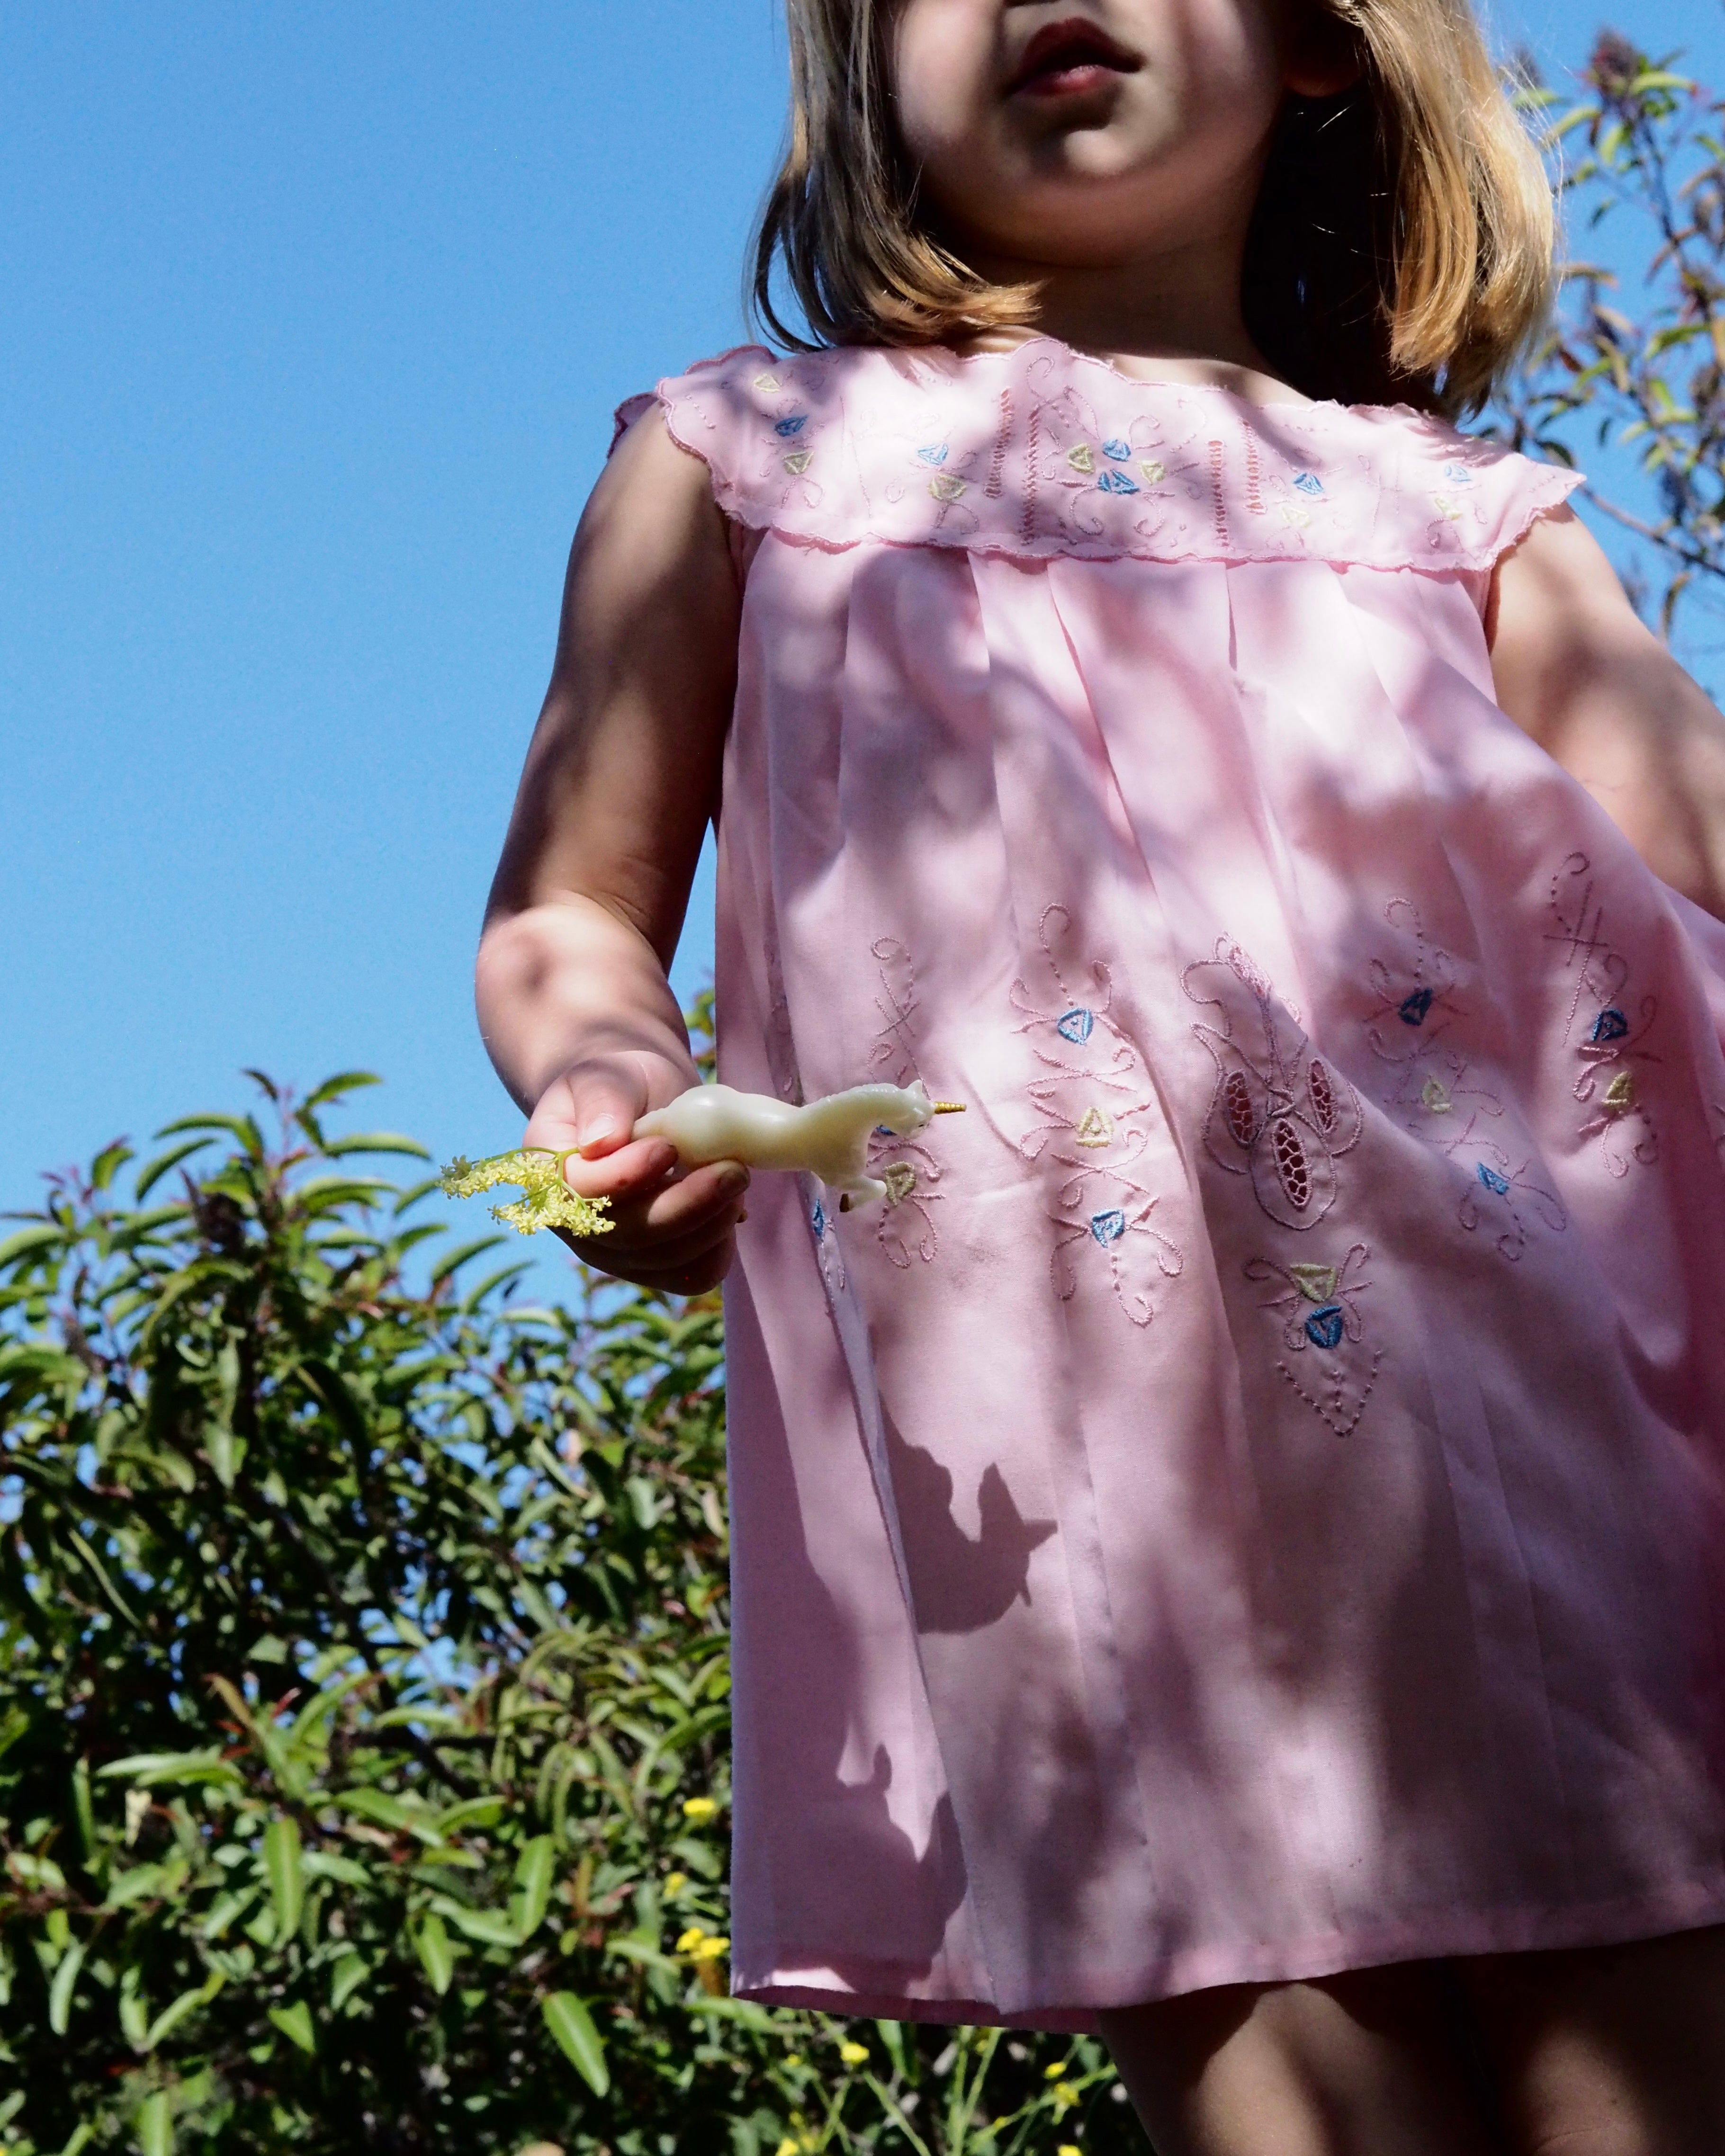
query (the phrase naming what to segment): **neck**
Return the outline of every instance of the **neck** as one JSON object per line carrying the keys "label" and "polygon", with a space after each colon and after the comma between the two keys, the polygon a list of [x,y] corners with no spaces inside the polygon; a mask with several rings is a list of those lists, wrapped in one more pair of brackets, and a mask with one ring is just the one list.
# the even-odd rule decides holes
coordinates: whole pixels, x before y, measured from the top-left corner
{"label": "neck", "polygon": [[966,249],[966,258],[979,274],[1000,285],[1032,284],[1040,289],[1040,302],[1034,327],[1078,349],[1110,360],[1131,372],[1151,367],[1230,385],[1245,377],[1268,377],[1267,364],[1247,331],[1240,302],[1244,236],[1208,233],[1191,241],[1099,267],[1046,263]]}

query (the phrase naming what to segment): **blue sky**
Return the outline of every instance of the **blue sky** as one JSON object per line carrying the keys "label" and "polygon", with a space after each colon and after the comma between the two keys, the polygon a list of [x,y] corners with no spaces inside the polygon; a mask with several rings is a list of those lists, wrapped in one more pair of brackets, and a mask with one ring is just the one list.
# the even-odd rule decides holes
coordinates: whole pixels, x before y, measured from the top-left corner
{"label": "blue sky", "polygon": [[[783,47],[773,0],[451,6],[440,0],[245,9],[198,0],[156,7],[64,0],[0,14],[0,911],[8,941],[0,1056],[0,1209],[33,1204],[38,1173],[196,1108],[239,1105],[247,1064],[304,1085],[357,1064],[387,1075],[365,1118],[413,1132],[442,1156],[513,1142],[518,1126],[474,1035],[468,982],[476,923],[522,748],[544,686],[566,546],[623,395],[742,337],[741,253],[781,130]],[[1725,82],[1725,16],[1712,0],[1636,0],[1596,19],[1565,0],[1497,0],[1499,39],[1528,41],[1555,70],[1608,18],[1655,49],[1686,45],[1699,74]],[[679,977],[694,986],[711,948],[710,889],[699,890]]]}

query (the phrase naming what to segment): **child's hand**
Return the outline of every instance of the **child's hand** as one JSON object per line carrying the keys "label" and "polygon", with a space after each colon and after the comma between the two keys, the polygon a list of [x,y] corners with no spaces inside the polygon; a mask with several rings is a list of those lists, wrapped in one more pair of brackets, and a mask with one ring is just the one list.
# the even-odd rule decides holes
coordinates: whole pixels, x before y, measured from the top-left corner
{"label": "child's hand", "polygon": [[716,1286],[729,1270],[750,1173],[740,1163],[721,1163],[685,1171],[670,1142],[659,1138],[633,1140],[635,1120],[699,1082],[695,1070],[678,1071],[664,1057],[624,1055],[588,1062],[557,1078],[538,1102],[523,1143],[560,1152],[579,1148],[564,1166],[568,1187],[582,1198],[608,1198],[614,1229],[600,1238],[562,1238],[583,1261],[609,1275],[652,1289],[688,1296]]}

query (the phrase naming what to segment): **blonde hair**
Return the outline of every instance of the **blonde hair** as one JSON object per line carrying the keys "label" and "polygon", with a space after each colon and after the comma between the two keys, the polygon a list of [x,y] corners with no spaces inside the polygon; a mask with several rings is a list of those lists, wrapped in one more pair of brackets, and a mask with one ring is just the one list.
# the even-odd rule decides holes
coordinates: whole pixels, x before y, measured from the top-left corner
{"label": "blonde hair", "polygon": [[[1409,402],[1455,416],[1482,405],[1538,331],[1550,305],[1554,238],[1552,192],[1538,156],[1486,51],[1469,0],[1309,0],[1353,40],[1362,69],[1355,87],[1328,100],[1287,99],[1277,125],[1246,250],[1242,291],[1247,326],[1272,367],[1305,393],[1352,403]],[[787,0],[792,80],[790,147],[762,212],[755,249],[753,305],[764,326],[788,346],[952,342],[1035,320],[1037,287],[993,285],[971,270],[919,215],[916,180],[891,116],[891,0]],[[771,287],[780,263],[811,334],[798,335],[781,319]]]}

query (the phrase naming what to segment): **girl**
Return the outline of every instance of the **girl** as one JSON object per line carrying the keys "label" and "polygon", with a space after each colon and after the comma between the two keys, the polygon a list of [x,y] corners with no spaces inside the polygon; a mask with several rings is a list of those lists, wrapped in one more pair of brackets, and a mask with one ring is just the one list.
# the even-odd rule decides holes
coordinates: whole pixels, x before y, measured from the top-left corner
{"label": "girl", "polygon": [[[1572,480],[1458,434],[1541,318],[1550,273],[1549,198],[1461,0],[792,0],[793,149],[765,216],[757,291],[781,269],[810,327],[792,357],[736,352],[639,399],[576,538],[556,668],[496,883],[478,984],[487,1041],[537,1145],[578,1148],[568,1179],[619,1224],[584,1255],[623,1277],[681,1293],[726,1282],[736,1562],[735,1979],[742,1994],[859,2014],[1102,2029],[1162,2156],[1560,2149],[1573,2156],[1717,2156],[1725,2133],[1725,726],[1635,617],[1565,498]],[[727,1083],[788,1098],[915,1076],[972,1111],[875,1150],[888,1205],[833,1219],[812,1184],[675,1163],[631,1125],[696,1079],[666,976],[704,827],[718,818],[720,1064]],[[1491,2070],[1494,2117],[1450,2038],[1462,2007]]]}

